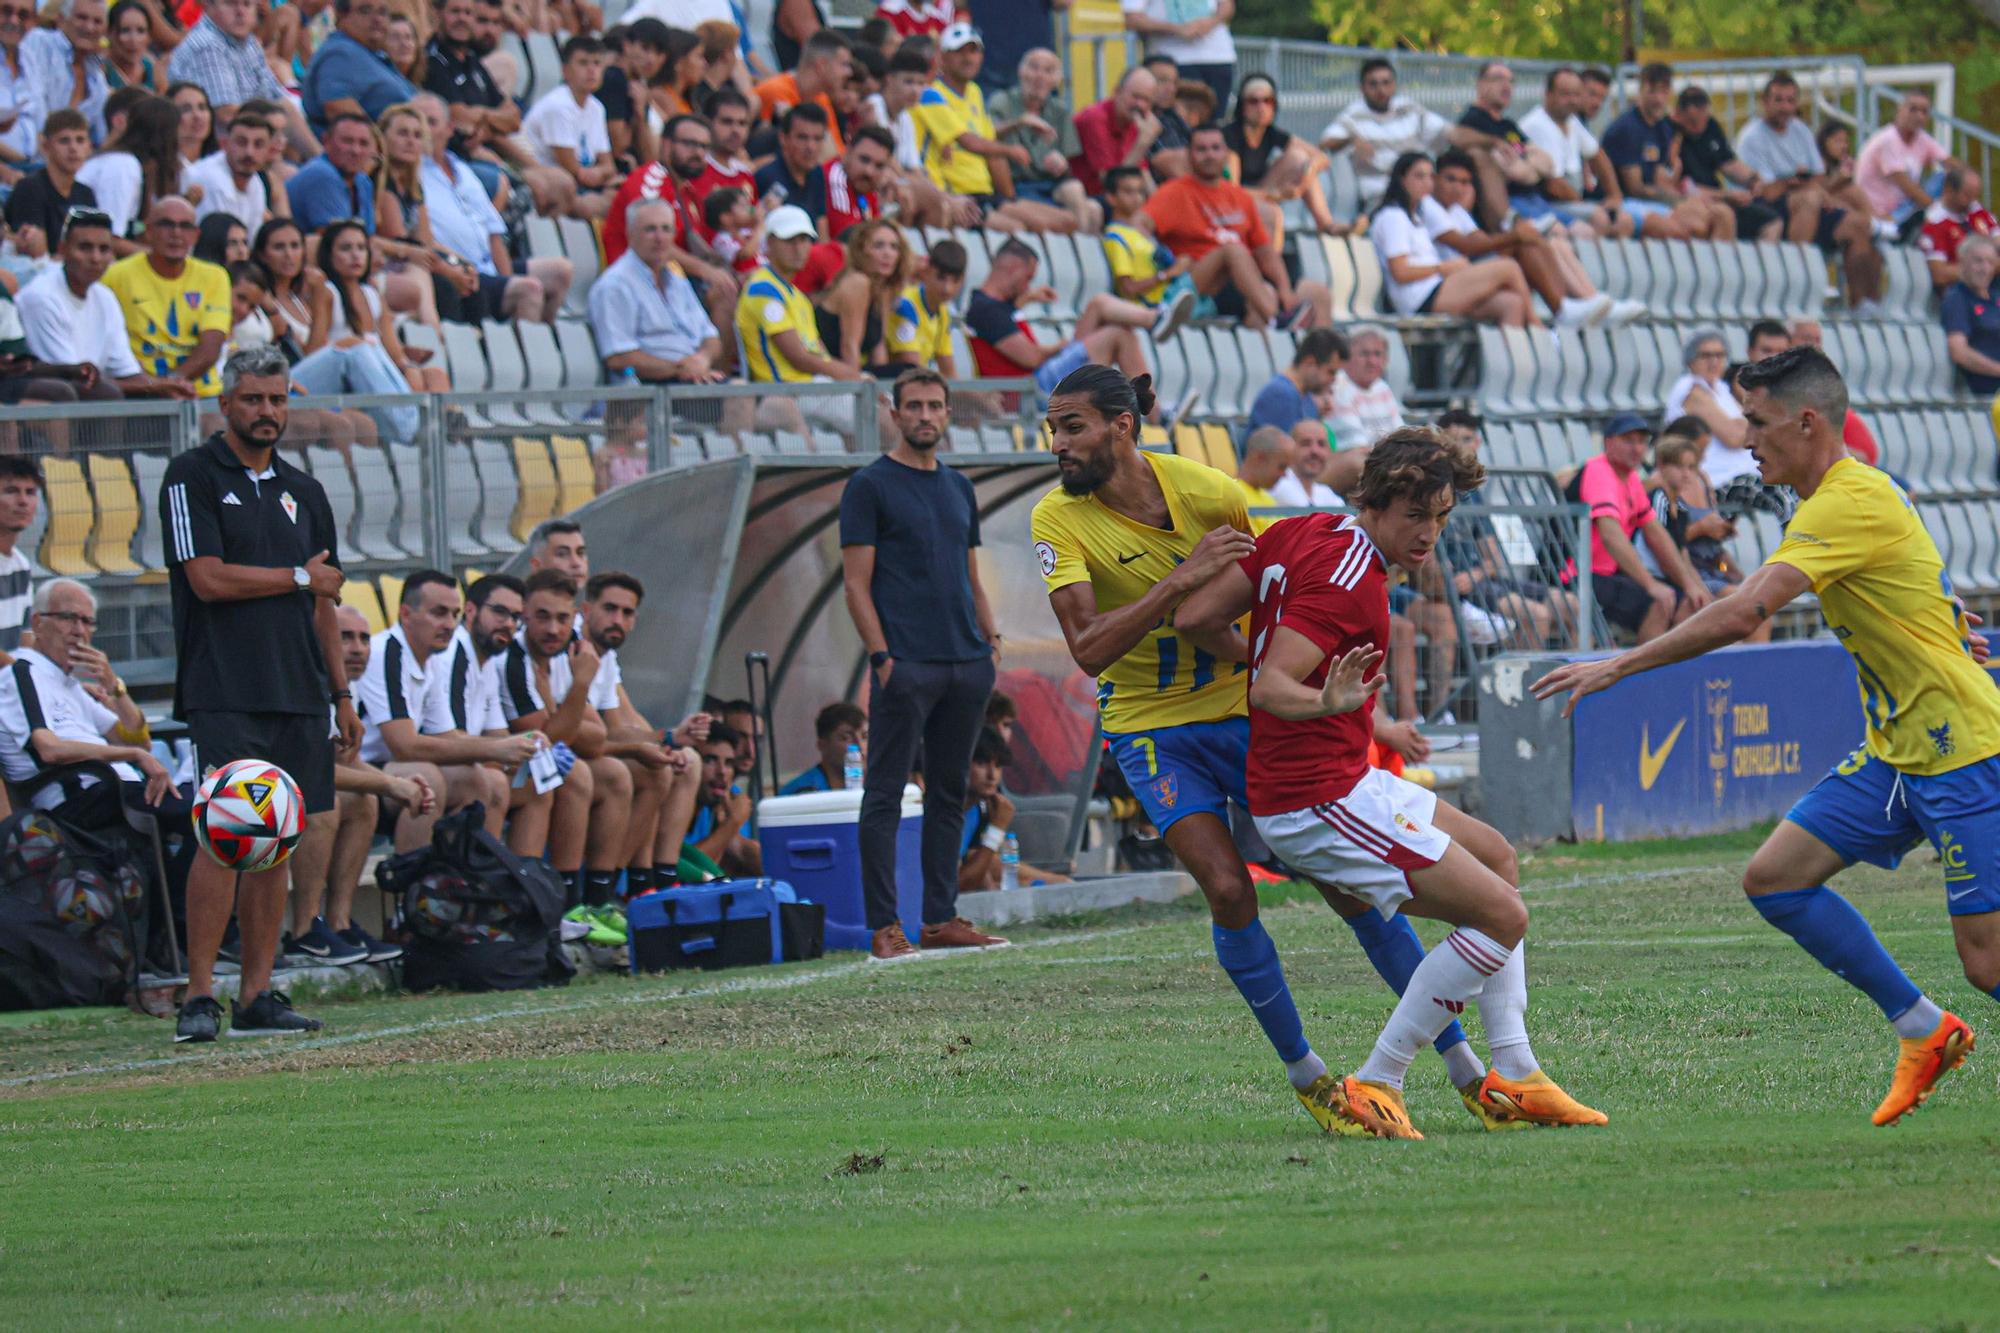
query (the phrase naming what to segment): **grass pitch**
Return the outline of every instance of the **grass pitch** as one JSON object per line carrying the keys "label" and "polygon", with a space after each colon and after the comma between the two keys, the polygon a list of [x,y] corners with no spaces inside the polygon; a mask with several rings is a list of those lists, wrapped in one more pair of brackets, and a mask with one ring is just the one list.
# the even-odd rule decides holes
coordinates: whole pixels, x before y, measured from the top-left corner
{"label": "grass pitch", "polygon": [[[1609,1129],[1480,1134],[1428,1054],[1413,1068],[1409,1098],[1424,1144],[1321,1138],[1211,955],[1205,916],[1194,907],[1137,910],[1015,933],[1020,949],[881,969],[846,959],[710,977],[600,980],[539,993],[321,1003],[322,1037],[173,1049],[168,1024],[122,1014],[35,1015],[0,1030],[0,1327],[324,1323],[460,1326],[905,1327],[1742,1326],[1976,1327],[2000,1324],[2000,1131],[1993,1084],[2000,1016],[1961,980],[1928,856],[1893,875],[1862,869],[1841,882],[1929,993],[1987,1031],[1982,1049],[1903,1127],[1869,1127],[1895,1048],[1880,1015],[1747,909],[1736,887],[1754,836],[1635,848],[1561,849],[1529,860],[1531,1029],[1550,1072],[1613,1119]],[[1336,1068],[1358,1063],[1391,1003],[1343,926],[1313,898],[1280,892],[1266,913],[1317,1047]]]}

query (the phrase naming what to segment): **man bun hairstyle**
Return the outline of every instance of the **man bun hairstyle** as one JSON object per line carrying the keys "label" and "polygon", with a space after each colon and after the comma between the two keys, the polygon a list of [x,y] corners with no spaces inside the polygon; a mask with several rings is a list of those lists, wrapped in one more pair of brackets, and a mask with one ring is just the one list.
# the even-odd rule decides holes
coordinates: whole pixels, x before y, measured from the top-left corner
{"label": "man bun hairstyle", "polygon": [[1056,387],[1049,397],[1081,395],[1108,421],[1123,413],[1130,413],[1136,422],[1143,422],[1156,405],[1152,375],[1144,374],[1129,380],[1115,367],[1098,364],[1086,364],[1071,372]]}
{"label": "man bun hairstyle", "polygon": [[1403,427],[1389,433],[1372,446],[1353,499],[1360,508],[1383,512],[1399,501],[1425,501],[1448,489],[1459,495],[1477,488],[1485,479],[1485,469],[1476,456],[1458,449],[1430,427]]}

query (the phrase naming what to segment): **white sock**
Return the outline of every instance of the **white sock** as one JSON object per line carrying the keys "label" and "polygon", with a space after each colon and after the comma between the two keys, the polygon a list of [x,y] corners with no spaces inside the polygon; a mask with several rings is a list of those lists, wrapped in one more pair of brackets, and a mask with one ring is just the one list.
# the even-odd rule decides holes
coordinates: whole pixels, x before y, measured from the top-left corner
{"label": "white sock", "polygon": [[1442,1054],[1453,1087],[1462,1088],[1481,1082],[1486,1075],[1486,1067],[1467,1042],[1462,1041]]}
{"label": "white sock", "polygon": [[1322,1058],[1309,1049],[1306,1055],[1297,1061],[1286,1062],[1285,1066],[1288,1079],[1296,1090],[1303,1091],[1310,1087],[1315,1081],[1327,1073],[1327,1067]]}
{"label": "white sock", "polygon": [[1479,997],[1478,1005],[1482,1023],[1486,1031],[1493,1065],[1504,1078],[1519,1080],[1533,1075],[1540,1068],[1530,1044],[1525,1022],[1527,995],[1525,975],[1525,945],[1517,946],[1501,969],[1494,974]]}
{"label": "white sock", "polygon": [[1425,954],[1357,1078],[1400,1088],[1406,1071],[1417,1054],[1426,1046],[1481,993],[1489,978],[1502,969],[1511,951],[1478,931],[1462,926]]}
{"label": "white sock", "polygon": [[1921,995],[1913,1005],[1892,1021],[1899,1038],[1916,1039],[1927,1037],[1935,1031],[1943,1016],[1943,1010],[1926,996]]}

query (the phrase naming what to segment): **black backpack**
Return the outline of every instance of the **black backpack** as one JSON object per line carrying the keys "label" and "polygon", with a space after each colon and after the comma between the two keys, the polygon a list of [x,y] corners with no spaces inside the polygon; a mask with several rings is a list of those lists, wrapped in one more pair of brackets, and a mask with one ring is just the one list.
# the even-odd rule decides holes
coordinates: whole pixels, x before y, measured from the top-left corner
{"label": "black backpack", "polygon": [[0,821],[0,1010],[123,1004],[135,994],[146,924],[148,878],[123,841],[97,837],[46,812],[28,809]]}
{"label": "black backpack", "polygon": [[518,856],[484,829],[484,805],[476,802],[436,823],[431,845],[395,855],[378,866],[378,884],[400,900],[402,920],[410,936],[403,960],[403,986],[412,990],[443,988],[471,991],[523,989],[567,981],[576,971],[561,951],[557,929],[566,899],[560,876],[539,862]]}

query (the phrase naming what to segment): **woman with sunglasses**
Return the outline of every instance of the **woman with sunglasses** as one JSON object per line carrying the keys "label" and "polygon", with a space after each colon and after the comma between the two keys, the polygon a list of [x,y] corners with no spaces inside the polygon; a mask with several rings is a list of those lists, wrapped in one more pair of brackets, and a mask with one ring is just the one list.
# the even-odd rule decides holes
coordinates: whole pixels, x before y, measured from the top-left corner
{"label": "woman with sunglasses", "polygon": [[1277,246],[1282,242],[1282,203],[1301,198],[1321,235],[1342,236],[1352,229],[1333,218],[1320,183],[1320,175],[1330,164],[1325,154],[1275,124],[1278,105],[1275,81],[1258,73],[1244,80],[1239,91],[1233,120],[1224,127],[1224,137],[1232,155],[1230,176],[1259,199],[1260,210]]}

